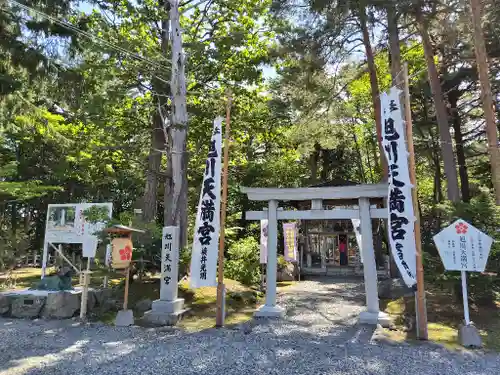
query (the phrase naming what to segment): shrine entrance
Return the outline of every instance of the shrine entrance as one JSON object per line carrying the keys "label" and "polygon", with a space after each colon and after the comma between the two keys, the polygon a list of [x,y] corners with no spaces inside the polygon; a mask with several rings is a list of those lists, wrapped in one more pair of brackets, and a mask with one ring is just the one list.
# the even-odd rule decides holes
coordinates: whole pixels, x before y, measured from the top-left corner
{"label": "shrine entrance", "polygon": [[[300,222],[299,249],[299,268],[302,275],[317,275],[350,277],[355,276],[359,277],[363,276],[363,266],[361,248],[361,235],[359,229],[359,220],[355,219],[340,219],[338,220],[305,220]],[[377,274],[379,278],[385,278],[389,276],[389,256],[383,256],[376,259]],[[376,205],[372,205],[372,209],[376,209]],[[333,206],[327,209],[335,209]]]}
{"label": "shrine entrance", "polygon": [[[387,219],[387,209],[378,207],[387,196],[388,188],[387,184],[363,184],[365,185],[331,186],[300,188],[250,188],[242,187],[241,191],[252,201],[267,201],[268,205],[261,211],[248,211],[244,214],[247,220],[268,220],[267,262],[266,269],[266,303],[257,310],[255,316],[279,317],[284,315],[285,310],[276,303],[277,254],[278,220],[298,220],[302,234],[299,244],[299,260],[304,269],[312,273],[325,273],[346,270],[363,275],[366,295],[366,310],[359,315],[360,323],[379,324],[386,326],[390,323],[390,318],[379,310],[377,264],[375,257],[372,224],[372,219]],[[287,209],[278,206],[280,202],[288,202]]]}

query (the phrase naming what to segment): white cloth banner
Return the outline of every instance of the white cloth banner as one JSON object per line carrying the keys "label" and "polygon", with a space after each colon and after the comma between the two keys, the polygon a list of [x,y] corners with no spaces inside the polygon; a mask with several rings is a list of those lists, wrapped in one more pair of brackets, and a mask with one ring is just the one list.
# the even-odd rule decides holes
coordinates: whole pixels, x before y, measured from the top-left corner
{"label": "white cloth banner", "polygon": [[363,263],[362,243],[362,239],[360,230],[360,226],[361,222],[360,219],[351,219],[351,220],[355,234],[356,240],[358,246],[359,258],[361,263]]}
{"label": "white cloth banner", "polygon": [[384,93],[380,96],[382,112],[382,142],[389,169],[388,216],[388,228],[390,245],[393,257],[405,283],[409,287],[416,287],[416,254],[414,230],[414,223],[415,219],[412,200],[412,185],[410,181],[408,162],[408,154],[405,142],[405,129],[399,97],[401,91],[393,86],[388,93]]}
{"label": "white cloth banner", "polygon": [[263,219],[262,221],[261,219],[261,227],[260,248],[260,264],[267,264],[267,253],[268,231],[268,221],[267,219]]}
{"label": "white cloth banner", "polygon": [[214,120],[214,126],[205,168],[203,183],[201,190],[194,231],[194,236],[191,261],[191,275],[190,284],[191,288],[197,288],[207,286],[216,286],[216,276],[218,253],[218,244],[220,229],[220,208],[221,198],[222,136],[221,131],[223,118],[219,117]]}

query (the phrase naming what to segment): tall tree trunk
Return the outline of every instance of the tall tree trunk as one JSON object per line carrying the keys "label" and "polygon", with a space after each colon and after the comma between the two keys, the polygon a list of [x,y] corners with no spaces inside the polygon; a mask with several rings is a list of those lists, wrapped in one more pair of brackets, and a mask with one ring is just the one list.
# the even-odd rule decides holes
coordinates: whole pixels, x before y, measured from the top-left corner
{"label": "tall tree trunk", "polygon": [[440,145],[447,183],[447,196],[450,201],[455,202],[460,201],[460,197],[456,167],[451,136],[449,130],[449,126],[447,112],[442,92],[441,85],[437,70],[434,61],[434,54],[427,29],[427,25],[424,20],[420,7],[416,8],[416,17],[418,26],[422,39],[425,57],[427,65],[429,82],[430,84],[435,106],[441,144]]}
{"label": "tall tree trunk", "polygon": [[390,56],[391,72],[392,80],[392,84],[398,86],[403,83],[403,79],[402,74],[400,74],[402,69],[401,65],[400,42],[399,38],[398,21],[398,16],[396,11],[395,4],[390,0],[389,0],[386,6],[387,17],[388,31],[388,36]]}
{"label": "tall tree trunk", "polygon": [[488,149],[490,160],[493,186],[495,191],[496,204],[500,206],[500,146],[498,140],[498,134],[494,107],[494,103],[489,76],[486,50],[483,32],[481,24],[481,2],[478,0],[471,0],[471,9],[474,32],[474,46],[481,89],[481,98],[483,106],[483,110],[486,122],[486,131],[488,143]]}
{"label": "tall tree trunk", "polygon": [[367,24],[367,18],[365,6],[361,2],[359,9],[359,15],[360,27],[362,32],[364,45],[370,79],[371,93],[375,117],[377,140],[379,149],[380,159],[379,157],[382,173],[382,180],[386,182],[388,174],[388,169],[382,146],[381,131],[381,108],[379,95],[380,95],[379,87],[377,77],[376,67]]}
{"label": "tall tree trunk", "polygon": [[310,180],[310,185],[314,185],[317,184],[318,180],[318,165],[320,152],[321,148],[319,144],[317,142],[314,147],[314,151],[313,152],[310,156],[309,163],[310,161],[310,169],[311,173]]}
{"label": "tall tree trunk", "polygon": [[[147,222],[155,221],[157,210],[157,200],[160,170],[161,168],[162,154],[161,150],[166,149],[168,144],[166,137],[167,131],[167,125],[164,121],[168,116],[166,108],[168,104],[167,99],[170,95],[170,88],[168,84],[153,76],[152,81],[152,86],[157,100],[157,107],[152,119],[151,143],[151,147],[148,158],[148,167],[143,198],[143,220]],[[167,0],[159,1],[165,11],[165,18],[161,22],[161,49],[163,57],[168,55],[169,35],[169,21],[168,16],[170,9],[170,4]]]}
{"label": "tall tree trunk", "polygon": [[355,144],[356,153],[358,158],[358,165],[359,169],[360,181],[362,183],[366,183],[366,178],[363,165],[363,160],[362,155],[358,141],[355,130],[354,132],[353,130],[353,140]]}
{"label": "tall tree trunk", "polygon": [[326,182],[328,179],[330,172],[330,150],[324,149],[321,152],[322,165],[322,169],[320,174],[322,182]]}
{"label": "tall tree trunk", "polygon": [[463,138],[461,126],[461,120],[457,105],[460,94],[457,90],[453,90],[448,94],[448,98],[450,105],[450,112],[452,120],[452,124],[454,129],[454,137],[457,157],[457,161],[459,173],[462,198],[464,202],[470,202],[470,191],[467,168],[466,161],[465,151],[463,143]]}
{"label": "tall tree trunk", "polygon": [[169,157],[169,170],[171,170],[171,179],[166,181],[165,187],[164,204],[165,209],[164,222],[166,226],[173,225],[180,226],[180,244],[181,248],[185,247],[187,243],[187,152],[187,140],[188,122],[186,97],[187,95],[185,73],[185,61],[182,46],[182,34],[180,25],[179,0],[170,0],[171,39],[172,53],[171,80],[170,84],[172,97],[172,107],[171,122],[169,130],[169,142],[171,145],[171,151]]}

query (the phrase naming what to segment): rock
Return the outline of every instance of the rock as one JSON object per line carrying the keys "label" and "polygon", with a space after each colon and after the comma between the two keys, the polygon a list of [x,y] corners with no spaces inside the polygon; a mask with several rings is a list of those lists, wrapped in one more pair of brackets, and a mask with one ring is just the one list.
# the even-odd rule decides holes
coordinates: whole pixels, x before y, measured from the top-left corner
{"label": "rock", "polygon": [[135,304],[135,310],[137,310],[139,312],[145,312],[152,309],[152,301],[149,299],[144,299],[139,301]]}
{"label": "rock", "polygon": [[228,298],[238,302],[245,301],[249,303],[256,303],[257,301],[257,293],[253,291],[235,291],[233,292],[228,292],[227,294]]}
{"label": "rock", "polygon": [[117,315],[115,319],[115,325],[118,326],[130,326],[134,324],[134,318],[132,310],[120,310]]}
{"label": "rock", "polygon": [[475,326],[472,323],[468,325],[461,325],[459,329],[459,341],[461,345],[467,348],[478,348],[482,347],[482,341],[479,332]]}
{"label": "rock", "polygon": [[95,297],[96,303],[99,307],[104,305],[106,300],[111,298],[112,294],[112,290],[107,288],[102,288],[104,289],[97,289],[93,290],[93,293]]}
{"label": "rock", "polygon": [[0,295],[0,315],[5,315],[9,312],[10,308],[10,302],[8,297],[4,295]]}
{"label": "rock", "polygon": [[43,296],[27,295],[20,295],[12,298],[11,309],[11,316],[17,318],[37,318],[40,314],[41,311],[44,306],[47,297]]}
{"label": "rock", "polygon": [[97,304],[97,299],[94,290],[90,290],[88,291],[87,302],[87,312],[90,312],[95,309],[95,308]]}
{"label": "rock", "polygon": [[81,300],[81,294],[77,293],[65,292],[56,292],[54,293],[49,293],[47,297],[45,305],[41,314],[42,317],[46,318],[65,319],[73,317],[77,312],[80,308]]}
{"label": "rock", "polygon": [[294,281],[295,279],[295,268],[294,264],[288,262],[286,267],[278,271],[277,276],[277,281]]}
{"label": "rock", "polygon": [[403,297],[409,297],[414,295],[413,290],[407,287],[402,280],[398,278],[399,279],[389,279],[383,280],[378,283],[378,288],[379,298],[384,299],[397,299]]}
{"label": "rock", "polygon": [[114,299],[105,299],[100,306],[100,308],[101,312],[114,311],[118,311],[121,307],[122,304],[118,301]]}

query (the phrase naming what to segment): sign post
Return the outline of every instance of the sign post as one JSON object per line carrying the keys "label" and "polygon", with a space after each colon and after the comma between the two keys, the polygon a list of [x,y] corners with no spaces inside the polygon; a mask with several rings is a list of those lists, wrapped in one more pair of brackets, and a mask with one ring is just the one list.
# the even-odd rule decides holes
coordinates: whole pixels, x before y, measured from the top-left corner
{"label": "sign post", "polygon": [[179,247],[179,236],[180,228],[176,226],[163,227],[162,238],[162,258],[161,269],[160,292],[160,298],[152,302],[152,310],[145,313],[144,318],[147,322],[157,325],[175,325],[187,310],[184,307],[184,299],[178,297],[178,285]]}
{"label": "sign post", "polygon": [[[53,247],[53,243],[80,243],[83,247],[83,256],[89,258],[94,258],[96,252],[98,240],[94,233],[101,231],[104,227],[104,222],[90,223],[84,215],[84,211],[93,207],[106,211],[106,215],[111,219],[112,207],[112,203],[82,203],[80,204],[48,204],[44,244],[43,249],[42,272],[42,279],[45,275],[47,265],[49,245]],[[56,248],[56,250],[63,259],[74,268],[76,267]]]}
{"label": "sign post", "polygon": [[466,347],[479,347],[482,345],[479,333],[470,318],[468,302],[467,283],[466,272],[484,272],[493,240],[493,239],[473,226],[461,219],[459,219],[433,237],[434,242],[437,248],[444,266],[447,271],[461,271],[462,290],[464,313],[464,324],[460,328],[459,335],[460,343]]}
{"label": "sign post", "polygon": [[216,315],[216,326],[221,328],[224,324],[225,316],[225,298],[226,292],[224,282],[224,259],[225,237],[225,226],[227,211],[228,183],[229,144],[230,130],[230,114],[232,98],[229,91],[226,106],[226,120],[224,146],[223,167],[222,196],[221,205],[222,203],[220,222],[221,220],[219,241],[218,262],[218,278],[216,304],[217,308]]}
{"label": "sign post", "polygon": [[144,233],[144,231],[121,225],[116,225],[105,229],[105,232],[119,236],[120,237],[113,238],[111,245],[112,245],[112,267],[115,269],[124,269],[125,277],[125,281],[123,309],[118,312],[115,321],[115,326],[128,326],[133,325],[134,322],[133,311],[128,309],[129,280],[130,278],[130,266],[132,259],[133,248],[132,237],[132,232]]}
{"label": "sign post", "polygon": [[401,109],[400,97],[401,91],[395,86],[380,96],[383,122],[382,137],[383,149],[389,165],[388,222],[390,248],[395,262],[406,285],[416,292],[418,338],[423,340],[427,339],[427,323],[425,307],[425,297],[421,251],[419,216],[417,200],[417,192],[412,132],[411,112],[409,98],[409,86],[406,65],[405,67],[405,88],[404,92],[406,116],[406,128],[404,124],[403,113]]}
{"label": "sign post", "polygon": [[420,213],[418,203],[418,197],[416,177],[416,168],[413,135],[410,94],[409,88],[408,65],[406,61],[403,68],[405,117],[406,127],[406,138],[408,147],[409,159],[409,163],[410,181],[413,186],[412,191],[413,210],[415,215],[414,227],[416,262],[416,273],[417,289],[415,297],[417,310],[416,314],[417,320],[417,330],[418,338],[426,341],[428,337],[424,279],[421,242]]}

